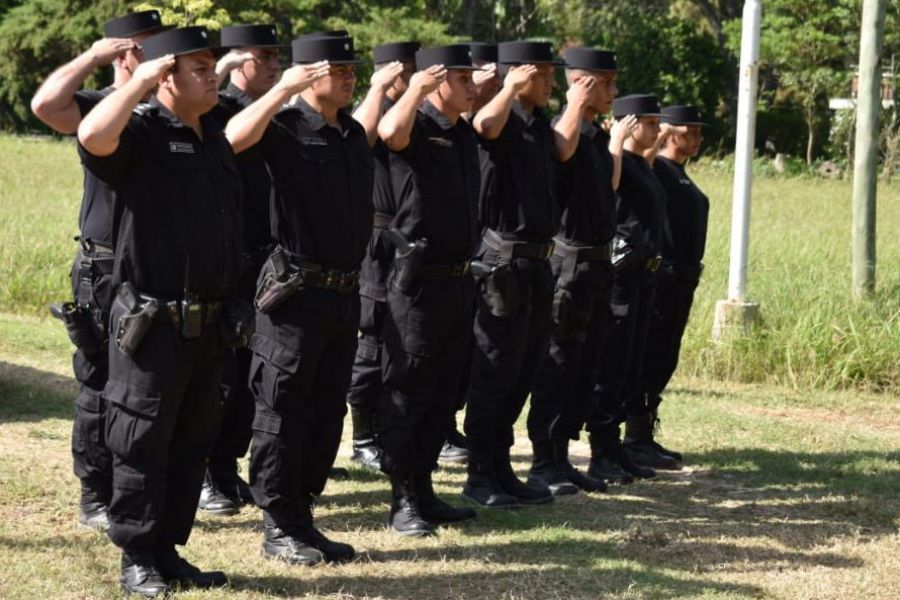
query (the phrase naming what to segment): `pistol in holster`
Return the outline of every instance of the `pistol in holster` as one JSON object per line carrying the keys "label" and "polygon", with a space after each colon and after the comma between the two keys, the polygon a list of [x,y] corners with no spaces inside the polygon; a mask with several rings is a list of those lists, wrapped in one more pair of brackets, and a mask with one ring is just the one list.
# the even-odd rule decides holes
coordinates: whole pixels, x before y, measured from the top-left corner
{"label": "pistol in holster", "polygon": [[121,312],[116,325],[114,339],[117,348],[125,354],[131,356],[137,351],[151,327],[159,309],[158,303],[155,299],[140,296],[131,283],[125,282],[120,285],[116,295],[115,303]]}
{"label": "pistol in holster", "polygon": [[481,261],[472,261],[470,269],[478,285],[482,287],[484,300],[492,314],[497,317],[509,317],[515,315],[518,309],[518,280],[511,264],[503,263],[493,266],[487,264]]}
{"label": "pistol in holster", "polygon": [[71,301],[60,304],[51,304],[50,309],[52,316],[60,320],[64,325],[71,342],[87,356],[93,356],[100,353],[103,349],[103,345],[94,316],[90,308],[79,306]]}
{"label": "pistol in holster", "polygon": [[254,305],[258,311],[264,314],[270,314],[289,297],[295,293],[302,285],[302,272],[292,264],[282,248],[276,247],[267,260],[267,264],[264,268],[264,273],[258,283],[254,301]]}
{"label": "pistol in holster", "polygon": [[224,314],[220,321],[220,333],[223,345],[227,348],[233,349],[247,347],[253,334],[255,326],[255,316],[252,303],[242,298],[232,298],[225,301],[223,306]]}
{"label": "pistol in holster", "polygon": [[391,284],[394,288],[403,293],[408,293],[414,286],[424,259],[424,255],[428,247],[427,239],[421,238],[411,242],[397,229],[391,228],[386,230],[386,234],[395,248],[393,264],[393,272]]}

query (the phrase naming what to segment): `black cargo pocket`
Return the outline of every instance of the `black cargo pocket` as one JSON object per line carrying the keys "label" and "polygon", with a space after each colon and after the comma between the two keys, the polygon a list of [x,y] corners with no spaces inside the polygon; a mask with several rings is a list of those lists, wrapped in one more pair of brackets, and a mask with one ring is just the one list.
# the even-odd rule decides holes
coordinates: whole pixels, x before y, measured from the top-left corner
{"label": "black cargo pocket", "polygon": [[279,435],[281,428],[281,417],[266,407],[258,407],[255,412],[252,424],[252,430],[267,433],[273,435]]}
{"label": "black cargo pocket", "polygon": [[251,389],[257,401],[277,413],[291,411],[290,384],[300,369],[301,357],[300,353],[276,341],[259,334],[254,334],[250,343],[250,347],[253,352],[253,358],[251,362]]}
{"label": "black cargo pocket", "polygon": [[157,426],[157,416],[161,400],[160,395],[134,389],[121,382],[110,381],[102,394],[107,401],[105,434],[107,447],[115,454],[129,460],[164,452],[162,445],[164,441]]}
{"label": "black cargo pocket", "polygon": [[117,509],[117,520],[133,523],[145,523],[151,519],[151,513],[155,507],[147,501],[146,491],[148,487],[145,475],[126,468],[117,468],[114,473],[113,486]]}
{"label": "black cargo pocket", "polygon": [[570,314],[572,307],[572,301],[571,294],[567,289],[558,288],[554,296],[552,310],[552,318],[554,326],[554,334],[555,338],[561,341],[569,341],[571,338],[571,321]]}
{"label": "black cargo pocket", "polygon": [[515,273],[510,265],[498,265],[484,280],[482,292],[484,301],[492,315],[499,318],[510,318],[516,315],[518,311],[518,281]]}

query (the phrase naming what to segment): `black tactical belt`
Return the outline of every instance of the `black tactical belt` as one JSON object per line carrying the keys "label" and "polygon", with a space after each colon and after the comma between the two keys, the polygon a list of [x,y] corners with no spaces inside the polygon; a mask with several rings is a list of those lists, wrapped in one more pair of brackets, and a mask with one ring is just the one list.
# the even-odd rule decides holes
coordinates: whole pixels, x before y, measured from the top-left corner
{"label": "black tactical belt", "polygon": [[[200,316],[200,322],[204,325],[209,325],[215,323],[221,314],[222,310],[222,302],[195,302],[189,303],[189,306],[183,306],[181,301],[176,300],[172,301],[163,301],[155,299],[160,309],[155,314],[156,319],[165,322],[171,323],[179,328],[182,321],[182,311],[186,309],[193,311],[197,311]],[[141,294],[141,300],[153,300],[153,297]]]}
{"label": "black tactical belt", "polygon": [[358,292],[359,280],[359,271],[342,271],[334,269],[329,269],[321,265],[291,256],[290,263],[300,271],[300,286],[312,287],[346,293]]}
{"label": "black tactical belt", "polygon": [[417,274],[418,279],[431,280],[438,280],[458,278],[465,276],[470,272],[471,261],[467,260],[455,263],[438,265],[423,265]]}
{"label": "black tactical belt", "polygon": [[600,246],[575,246],[567,243],[558,238],[554,238],[555,245],[553,254],[562,257],[566,257],[574,255],[577,263],[583,262],[610,261],[612,254],[612,243],[610,242]]}
{"label": "black tactical belt", "polygon": [[657,255],[657,256],[648,259],[646,265],[646,270],[652,273],[658,270],[662,263],[662,256]]}
{"label": "black tactical belt", "polygon": [[393,220],[394,216],[386,213],[375,212],[373,226],[379,229],[385,229],[389,228]]}
{"label": "black tactical belt", "polygon": [[499,253],[502,259],[519,258],[524,258],[539,261],[547,260],[553,252],[554,246],[554,242],[539,243],[509,240],[503,239],[498,233],[490,229],[486,229],[483,240],[491,248]]}

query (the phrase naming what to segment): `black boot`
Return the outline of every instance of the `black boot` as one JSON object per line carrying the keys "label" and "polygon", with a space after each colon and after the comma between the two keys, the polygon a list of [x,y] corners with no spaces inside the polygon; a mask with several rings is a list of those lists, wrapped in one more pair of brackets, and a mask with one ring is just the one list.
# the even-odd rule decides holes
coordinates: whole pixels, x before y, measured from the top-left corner
{"label": "black boot", "polygon": [[464,435],[458,431],[454,414],[449,423],[447,437],[439,455],[439,462],[456,463],[462,463],[467,462],[469,455],[468,446],[468,442]]}
{"label": "black boot", "polygon": [[[652,419],[654,434],[654,438],[651,443],[659,452],[673,457],[678,462],[683,464],[684,460],[683,454],[679,452],[666,448],[655,440],[655,434],[658,429],[660,421],[658,415],[658,408],[652,409]],[[657,407],[661,401],[661,398],[657,398],[655,404]]]}
{"label": "black boot", "polygon": [[327,560],[323,552],[291,534],[286,529],[295,529],[289,526],[284,529],[278,525],[270,513],[264,511],[264,541],[263,548],[264,554],[267,558],[281,560],[296,565],[314,565]]}
{"label": "black boot", "polygon": [[372,411],[351,406],[351,413],[353,432],[351,460],[360,466],[369,470],[380,472],[381,468],[381,450],[375,437],[374,418]]}
{"label": "black boot", "polygon": [[422,516],[419,511],[419,507],[414,488],[410,479],[397,475],[392,475],[390,479],[392,496],[391,510],[389,516],[389,525],[398,534],[410,537],[420,537],[430,535],[434,532],[430,525]]}
{"label": "black boot", "polygon": [[228,461],[217,461],[215,464],[211,463],[208,467],[208,473],[214,487],[223,493],[237,505],[246,504],[251,506],[255,505],[251,490],[247,482],[240,477],[237,460],[232,460]]}
{"label": "black boot", "polygon": [[204,572],[181,557],[173,546],[165,549],[155,551],[154,556],[160,573],[167,584],[172,587],[208,589],[226,586],[229,582],[224,572],[218,571]]}
{"label": "black boot", "polygon": [[577,493],[579,488],[568,479],[558,467],[554,454],[554,440],[540,440],[533,442],[533,463],[528,475],[527,483],[530,488],[548,488],[553,496],[569,495]]}
{"label": "black boot", "polygon": [[462,492],[462,496],[480,506],[487,508],[516,508],[522,505],[518,498],[505,492],[500,486],[496,479],[491,453],[472,452],[470,456],[467,468],[467,479]]}
{"label": "black boot", "polygon": [[204,478],[198,505],[199,509],[214,515],[225,516],[236,515],[239,511],[239,500],[236,496],[236,491],[234,496],[229,495],[215,484],[208,470]]}
{"label": "black boot", "polygon": [[127,594],[135,594],[151,598],[168,594],[169,588],[159,571],[158,567],[152,553],[129,553],[123,552],[121,563],[121,569],[120,582],[122,590]]}
{"label": "black boot", "polygon": [[106,533],[109,529],[109,523],[107,511],[108,509],[107,504],[102,502],[88,502],[82,501],[79,506],[77,520],[79,526],[90,529]]}
{"label": "black boot", "polygon": [[428,472],[420,475],[415,479],[415,488],[418,501],[419,511],[422,518],[429,522],[439,524],[460,522],[476,518],[476,513],[473,509],[465,507],[455,507],[437,497],[433,489],[432,474]]}
{"label": "black boot", "polygon": [[650,412],[640,415],[629,415],[626,421],[626,436],[623,442],[623,448],[630,461],[643,467],[664,470],[681,470],[681,465],[673,456],[661,453],[653,442],[653,416]]}
{"label": "black boot", "polygon": [[579,488],[587,492],[603,492],[607,490],[607,485],[604,480],[592,477],[581,472],[573,466],[569,460],[568,453],[569,439],[558,439],[552,441],[554,460],[556,462],[557,468],[570,482]]}
{"label": "black boot", "polygon": [[615,445],[612,440],[608,440],[605,435],[598,433],[590,433],[591,459],[588,471],[588,476],[596,480],[601,480],[608,484],[624,485],[634,482],[634,477],[623,469],[616,453],[611,451]]}
{"label": "black boot", "polygon": [[527,485],[519,480],[512,468],[508,448],[494,452],[493,463],[496,480],[502,490],[508,494],[516,497],[523,504],[535,505],[553,502],[553,495],[547,487],[539,484]]}

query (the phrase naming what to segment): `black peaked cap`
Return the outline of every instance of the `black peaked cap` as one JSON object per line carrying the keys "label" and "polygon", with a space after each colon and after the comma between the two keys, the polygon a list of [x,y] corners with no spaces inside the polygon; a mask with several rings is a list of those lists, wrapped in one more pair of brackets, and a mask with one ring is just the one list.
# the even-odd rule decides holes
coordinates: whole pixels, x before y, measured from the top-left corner
{"label": "black peaked cap", "polygon": [[510,65],[525,64],[552,64],[558,65],[563,64],[553,56],[553,46],[548,42],[524,41],[512,41],[510,42],[503,42],[498,45],[498,63]]}
{"label": "black peaked cap", "polygon": [[463,69],[478,70],[472,65],[469,47],[469,44],[453,44],[428,48],[424,48],[417,51],[415,57],[417,70],[421,71],[435,65],[442,65],[447,69]]}
{"label": "black peaked cap", "polygon": [[128,14],[105,22],[103,26],[104,36],[108,38],[128,38],[139,34],[153,32],[159,32],[172,28],[163,25],[160,14],[157,10],[148,10]]}
{"label": "black peaked cap", "polygon": [[566,68],[587,70],[592,71],[617,71],[616,53],[609,51],[583,47],[568,48],[563,53],[563,57]]}
{"label": "black peaked cap", "polygon": [[292,41],[292,60],[294,64],[314,63],[319,61],[326,60],[333,64],[359,64],[363,62],[355,57],[353,37],[333,37],[329,36],[313,37],[306,35]]}
{"label": "black peaked cap", "polygon": [[373,50],[373,64],[380,64],[395,61],[410,62],[415,60],[415,54],[421,47],[421,43],[416,41],[406,41],[383,44],[376,46]]}
{"label": "black peaked cap", "polygon": [[671,106],[663,107],[661,111],[662,115],[661,122],[673,125],[708,125],[702,119],[700,112],[697,108],[689,105],[673,105]]}
{"label": "black peaked cap", "polygon": [[266,24],[243,24],[223,27],[221,31],[220,42],[221,47],[234,48],[267,48],[286,47],[278,43],[277,30],[274,25]]}
{"label": "black peaked cap", "polygon": [[613,102],[613,114],[615,118],[620,118],[628,115],[643,116],[661,116],[661,113],[657,97],[650,94],[633,94],[617,98]]}
{"label": "black peaked cap", "polygon": [[329,31],[318,31],[307,33],[299,36],[294,40],[305,40],[327,38],[341,38],[350,37],[348,30],[331,30]]}
{"label": "black peaked cap", "polygon": [[207,29],[202,25],[173,29],[154,35],[142,43],[145,60],[153,60],[169,54],[178,56],[204,50],[210,50],[218,57],[226,53],[227,49],[210,45],[210,35]]}
{"label": "black peaked cap", "polygon": [[496,63],[498,60],[498,46],[496,43],[476,42],[470,42],[469,45],[472,60],[487,63]]}

